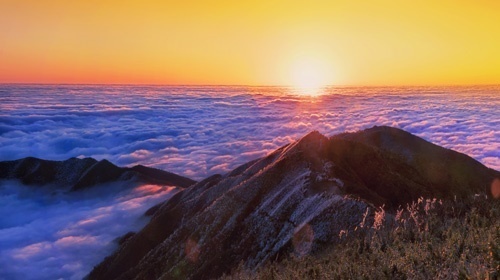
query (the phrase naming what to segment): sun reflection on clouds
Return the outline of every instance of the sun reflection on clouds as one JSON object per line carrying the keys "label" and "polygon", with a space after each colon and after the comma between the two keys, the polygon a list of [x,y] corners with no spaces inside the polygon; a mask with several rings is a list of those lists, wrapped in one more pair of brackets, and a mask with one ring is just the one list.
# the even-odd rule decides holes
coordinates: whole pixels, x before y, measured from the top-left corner
{"label": "sun reflection on clouds", "polygon": [[146,184],[135,188],[133,191],[134,194],[149,195],[156,194],[163,191],[168,190],[166,191],[175,189],[175,187],[167,187],[159,185]]}
{"label": "sun reflection on clouds", "polygon": [[[105,158],[118,165],[127,166],[141,164],[166,170],[200,180],[214,173],[224,173],[249,160],[248,153],[259,151],[254,157],[261,156],[314,130],[326,135],[362,129],[377,125],[396,126],[445,147],[465,153],[495,169],[500,169],[500,135],[497,131],[498,123],[497,113],[500,105],[500,87],[494,87],[323,87],[324,94],[313,96],[309,94],[293,94],[294,87],[221,87],[101,86],[31,87],[4,87],[0,95],[9,101],[0,104],[0,159],[14,159],[29,156],[58,160],[79,156],[90,156],[99,159]],[[106,111],[95,103],[118,110]],[[53,103],[60,104],[55,108],[47,105]],[[49,90],[51,94],[37,94]],[[72,90],[71,100],[66,96]]]}
{"label": "sun reflection on clouds", "polygon": [[298,86],[300,87],[295,87],[290,89],[290,93],[297,96],[303,98],[301,99],[306,99],[315,100],[315,98],[319,97],[322,95],[328,94],[324,86]]}
{"label": "sun reflection on clouds", "polygon": [[97,242],[97,238],[93,236],[66,236],[61,238],[54,242],[54,246],[60,248],[73,246],[78,247],[82,245],[89,245],[94,244]]}
{"label": "sun reflection on clouds", "polygon": [[38,242],[40,243],[35,243],[21,248],[19,249],[15,249],[11,251],[11,254],[13,258],[26,260],[27,259],[34,257],[43,251],[48,250],[51,248],[51,244],[48,242]]}

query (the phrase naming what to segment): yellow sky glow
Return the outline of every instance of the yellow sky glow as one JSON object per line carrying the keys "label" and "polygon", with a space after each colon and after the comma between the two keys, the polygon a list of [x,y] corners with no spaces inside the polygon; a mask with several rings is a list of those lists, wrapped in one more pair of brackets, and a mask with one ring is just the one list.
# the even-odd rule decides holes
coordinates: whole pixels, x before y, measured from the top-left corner
{"label": "yellow sky glow", "polygon": [[356,85],[500,84],[500,2],[493,0],[448,0],[306,1],[280,0],[250,1],[121,1],[0,0],[0,83],[127,83],[172,84],[305,85],[309,84]]}

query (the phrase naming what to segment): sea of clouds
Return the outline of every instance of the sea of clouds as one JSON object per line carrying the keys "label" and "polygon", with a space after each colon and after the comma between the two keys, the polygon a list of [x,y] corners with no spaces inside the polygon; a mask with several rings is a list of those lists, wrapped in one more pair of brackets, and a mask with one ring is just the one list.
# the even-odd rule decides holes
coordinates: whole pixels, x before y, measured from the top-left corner
{"label": "sea of clouds", "polygon": [[263,156],[315,129],[326,135],[363,129],[376,125],[388,125],[404,129],[436,144],[462,152],[495,169],[500,170],[500,86],[466,87],[430,87],[330,88],[325,90],[325,95],[311,98],[298,95],[290,89],[273,87],[182,87],[138,86],[0,86],[0,160],[10,160],[30,156],[56,160],[62,160],[72,157],[84,157],[105,158],[118,165],[126,166],[141,164],[163,169],[199,180],[214,173],[224,173],[247,161]]}
{"label": "sea of clouds", "polygon": [[149,207],[166,200],[178,191],[173,187],[145,185],[133,188],[118,184],[101,186],[97,189],[73,193],[58,193],[42,188],[27,187],[12,181],[0,183],[0,279],[81,279],[89,273],[91,269],[118,248],[117,238],[131,231],[137,231],[143,227],[149,219],[143,215]]}
{"label": "sea of clouds", "polygon": [[[171,87],[149,86],[41,86],[1,85],[0,90],[0,161],[17,159],[29,156],[60,161],[72,157],[91,157],[108,160],[122,166],[141,164],[166,170],[198,180],[215,173],[224,173],[247,161],[263,156],[313,130],[329,135],[347,131],[354,131],[377,125],[388,125],[404,129],[436,144],[462,152],[495,169],[500,170],[500,86],[462,87],[429,87],[329,88],[324,90],[324,95],[312,97],[300,95],[308,92],[276,87]],[[150,186],[92,195],[84,198],[68,194],[50,194],[41,190],[35,192],[14,182],[3,182],[0,186],[0,279],[37,279],[80,278],[116,248],[115,238],[131,230],[137,230],[148,221],[142,215],[146,209],[172,195],[172,189]]]}

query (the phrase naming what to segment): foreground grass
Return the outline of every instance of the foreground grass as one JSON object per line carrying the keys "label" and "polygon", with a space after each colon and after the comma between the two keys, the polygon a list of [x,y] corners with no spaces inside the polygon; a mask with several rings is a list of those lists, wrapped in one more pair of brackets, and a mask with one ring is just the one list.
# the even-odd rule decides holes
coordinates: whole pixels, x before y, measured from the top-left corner
{"label": "foreground grass", "polygon": [[340,238],[339,242],[321,252],[301,258],[292,256],[285,260],[268,264],[253,271],[246,269],[243,264],[230,274],[223,277],[225,279],[500,279],[500,201],[482,196],[476,196],[464,201],[457,200],[445,202],[427,199],[420,199],[390,215],[381,208],[374,213],[366,212],[365,219],[354,232],[342,231],[338,233]]}

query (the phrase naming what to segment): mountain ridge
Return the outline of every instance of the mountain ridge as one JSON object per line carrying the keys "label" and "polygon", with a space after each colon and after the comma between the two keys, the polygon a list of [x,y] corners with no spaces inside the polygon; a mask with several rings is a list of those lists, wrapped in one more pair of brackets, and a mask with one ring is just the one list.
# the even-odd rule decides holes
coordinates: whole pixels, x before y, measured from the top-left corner
{"label": "mountain ridge", "polygon": [[0,179],[16,179],[26,185],[46,185],[69,186],[71,191],[76,191],[86,189],[100,184],[117,182],[118,181],[135,181],[143,183],[169,185],[185,188],[197,182],[190,179],[179,175],[158,169],[137,165],[129,168],[125,167],[119,167],[105,159],[98,161],[92,158],[72,158],[62,161],[47,160],[31,157],[27,157],[21,159],[9,161],[4,161],[0,162]]}
{"label": "mountain ridge", "polygon": [[495,178],[500,178],[500,172],[488,168],[468,156],[440,147],[399,129],[387,127],[376,127],[362,131],[335,135],[328,138],[316,131],[308,134],[296,142],[283,146],[265,157],[246,163],[223,175],[214,175],[185,189],[155,209],[152,219],[142,230],[130,238],[112,255],[107,258],[89,274],[89,279],[202,279],[219,277],[242,263],[246,268],[253,269],[271,260],[291,254],[301,256],[321,251],[325,244],[331,244],[339,241],[339,232],[343,230],[354,231],[365,218],[374,219],[365,215],[383,207],[388,213],[400,206],[422,197],[434,197],[441,198],[464,197],[478,193],[488,193],[490,185]]}

